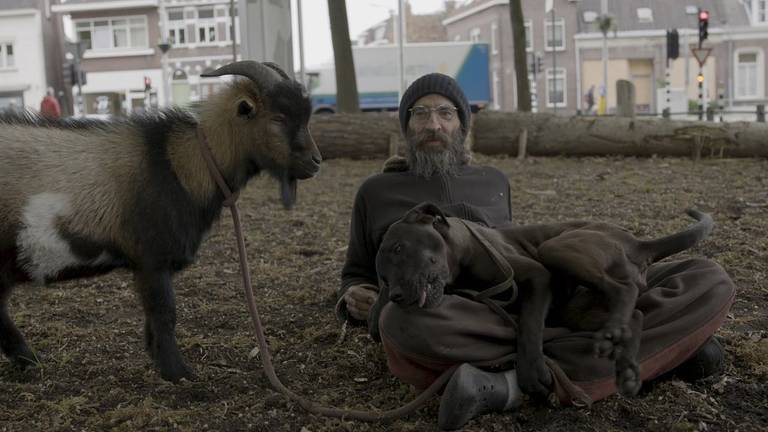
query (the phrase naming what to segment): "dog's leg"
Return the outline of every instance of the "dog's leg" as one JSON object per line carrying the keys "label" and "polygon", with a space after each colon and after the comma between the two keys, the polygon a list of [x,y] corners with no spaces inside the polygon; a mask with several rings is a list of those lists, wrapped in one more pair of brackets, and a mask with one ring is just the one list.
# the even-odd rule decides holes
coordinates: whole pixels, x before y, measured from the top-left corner
{"label": "dog's leg", "polygon": [[549,268],[562,273],[599,292],[607,305],[608,317],[602,328],[595,335],[595,350],[598,357],[615,358],[633,336],[629,325],[639,291],[639,277],[636,265],[628,260],[623,242],[607,234],[594,231],[585,232],[579,231],[571,231],[540,244],[538,251],[541,262]]}
{"label": "dog's leg", "polygon": [[515,281],[518,286],[520,311],[519,315],[517,372],[520,387],[526,394],[547,397],[552,390],[552,376],[544,361],[543,352],[543,333],[544,323],[551,299],[550,274],[548,270],[538,262],[525,257],[513,255],[506,257],[515,272]]}
{"label": "dog's leg", "polygon": [[137,270],[134,274],[137,289],[142,301],[145,313],[145,334],[147,347],[150,355],[160,372],[162,378],[176,383],[182,378],[193,379],[194,375],[192,371],[185,363],[178,348],[175,335],[176,315],[175,300],[171,282],[170,272],[166,270]]}
{"label": "dog's leg", "polygon": [[631,337],[626,343],[620,353],[617,354],[615,361],[616,384],[619,391],[623,396],[628,397],[635,396],[641,388],[641,384],[639,365],[637,360],[640,344],[643,319],[643,313],[635,308],[630,321]]}

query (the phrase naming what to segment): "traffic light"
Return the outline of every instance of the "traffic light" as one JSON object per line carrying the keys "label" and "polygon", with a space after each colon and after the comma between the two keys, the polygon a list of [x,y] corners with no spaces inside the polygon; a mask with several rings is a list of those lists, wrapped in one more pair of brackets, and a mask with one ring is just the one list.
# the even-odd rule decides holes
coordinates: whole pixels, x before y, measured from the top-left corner
{"label": "traffic light", "polygon": [[699,34],[699,41],[700,43],[708,38],[709,11],[700,9],[698,14]]}
{"label": "traffic light", "polygon": [[73,69],[74,63],[66,62],[62,64],[63,79],[66,86],[71,87],[76,84],[76,77],[74,74],[74,67]]}
{"label": "traffic light", "polygon": [[151,91],[151,78],[147,76],[144,76],[144,83],[145,91]]}
{"label": "traffic light", "polygon": [[704,75],[701,73],[699,73],[696,79],[698,83],[703,83],[704,81]]}
{"label": "traffic light", "polygon": [[536,67],[538,72],[540,73],[544,70],[543,63],[543,56],[539,55],[537,55],[536,58]]}
{"label": "traffic light", "polygon": [[667,31],[667,58],[672,59],[677,59],[679,55],[679,35],[677,29],[670,30]]}

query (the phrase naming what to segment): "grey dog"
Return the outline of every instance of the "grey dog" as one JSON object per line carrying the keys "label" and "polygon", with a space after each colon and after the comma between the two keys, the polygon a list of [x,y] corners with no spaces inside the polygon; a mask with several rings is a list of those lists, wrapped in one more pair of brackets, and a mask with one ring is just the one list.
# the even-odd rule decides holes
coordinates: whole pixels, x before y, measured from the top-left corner
{"label": "grey dog", "polygon": [[[679,232],[655,240],[640,240],[619,226],[603,222],[583,221],[491,228],[453,217],[448,217],[434,204],[422,203],[409,211],[385,233],[375,260],[381,291],[369,317],[369,332],[378,340],[378,319],[382,307],[389,301],[405,308],[428,308],[438,306],[446,293],[461,292],[457,287],[493,286],[496,293],[498,287],[511,287],[495,296],[506,299],[504,308],[494,306],[491,296],[475,295],[503,315],[508,311],[517,315],[517,372],[521,389],[528,394],[545,396],[550,392],[552,377],[544,362],[542,334],[545,322],[583,331],[595,331],[595,355],[615,360],[617,386],[622,395],[633,396],[640,390],[641,382],[637,359],[643,316],[635,307],[637,296],[645,289],[647,268],[653,263],[691,247],[708,236],[714,226],[710,215],[691,209],[686,213],[698,222]],[[498,269],[512,267],[506,274]]]}

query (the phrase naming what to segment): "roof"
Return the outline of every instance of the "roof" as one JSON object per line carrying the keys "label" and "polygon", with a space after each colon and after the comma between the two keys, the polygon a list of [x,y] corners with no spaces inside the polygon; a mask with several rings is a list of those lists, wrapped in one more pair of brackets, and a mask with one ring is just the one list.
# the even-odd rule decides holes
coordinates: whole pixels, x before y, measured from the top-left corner
{"label": "roof", "polygon": [[[691,0],[684,2],[674,2],[667,0],[634,0],[630,1],[608,2],[608,14],[616,18],[617,30],[622,31],[685,28],[697,28],[697,16],[686,14],[686,5],[691,5],[710,11],[710,27],[737,26],[748,26],[750,22],[744,7],[741,3],[733,0]],[[596,23],[587,23],[584,19],[584,12],[592,12],[599,16],[601,12],[601,0],[581,0],[578,5],[579,32],[598,32],[599,30]],[[652,22],[641,22],[638,17],[638,8],[646,8],[651,10]]]}
{"label": "roof", "polygon": [[85,11],[108,10],[137,8],[146,7],[157,7],[160,0],[67,0],[65,3],[54,5],[50,8],[54,12],[67,13]]}

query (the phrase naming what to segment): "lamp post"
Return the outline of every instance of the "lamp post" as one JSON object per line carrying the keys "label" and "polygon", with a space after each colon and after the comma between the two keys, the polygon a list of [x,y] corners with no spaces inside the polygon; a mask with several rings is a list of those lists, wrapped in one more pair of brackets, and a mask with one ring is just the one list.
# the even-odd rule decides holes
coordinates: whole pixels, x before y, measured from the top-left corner
{"label": "lamp post", "polygon": [[161,52],[161,74],[163,90],[163,106],[166,107],[170,106],[171,100],[168,81],[168,62],[167,53],[171,47],[171,45],[167,40],[163,40],[157,45]]}

